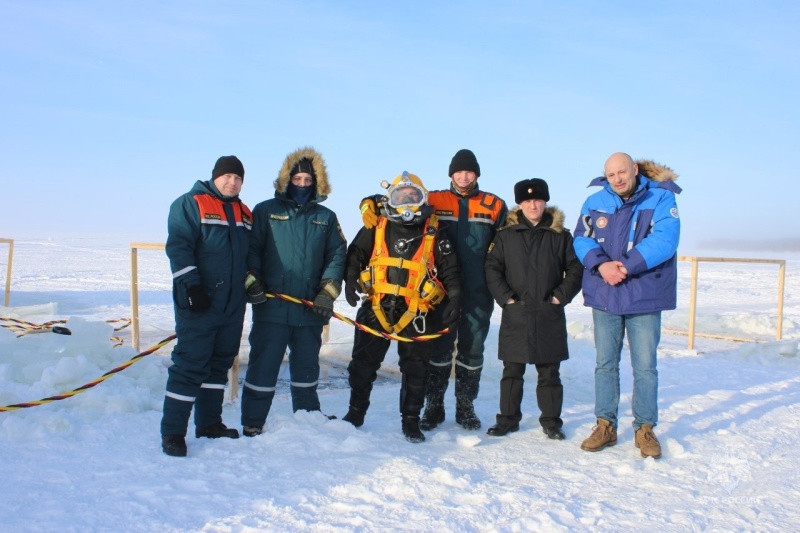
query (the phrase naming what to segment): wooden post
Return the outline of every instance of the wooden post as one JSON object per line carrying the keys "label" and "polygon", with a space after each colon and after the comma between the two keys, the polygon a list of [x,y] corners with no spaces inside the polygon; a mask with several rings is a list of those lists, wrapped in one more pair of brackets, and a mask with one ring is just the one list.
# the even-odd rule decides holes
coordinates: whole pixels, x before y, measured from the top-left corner
{"label": "wooden post", "polygon": [[228,373],[229,391],[229,397],[232,402],[238,397],[238,385],[239,363],[240,356],[237,354],[235,358],[232,366]]}
{"label": "wooden post", "polygon": [[11,285],[12,269],[13,255],[13,251],[14,239],[0,239],[0,243],[7,243],[9,246],[6,279],[5,287],[4,304],[5,307],[9,307],[10,291]]}
{"label": "wooden post", "polygon": [[698,261],[697,257],[692,257],[691,285],[690,301],[689,322],[688,349],[694,349],[695,334],[696,312],[697,287],[698,267]]}
{"label": "wooden post", "polygon": [[132,243],[130,252],[131,254],[131,279],[130,296],[131,308],[132,346],[138,354],[140,349],[139,328],[138,299],[138,272],[137,249]]}
{"label": "wooden post", "polygon": [[785,273],[785,260],[781,262],[779,269],[779,286],[777,310],[776,340],[782,340],[783,309],[784,307],[784,295]]}

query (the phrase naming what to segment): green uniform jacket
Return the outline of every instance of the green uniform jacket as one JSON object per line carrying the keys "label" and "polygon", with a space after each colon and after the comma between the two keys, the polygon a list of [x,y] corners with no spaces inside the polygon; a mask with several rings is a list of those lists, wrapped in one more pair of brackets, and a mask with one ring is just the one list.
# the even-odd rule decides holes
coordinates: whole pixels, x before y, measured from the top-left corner
{"label": "green uniform jacket", "polygon": [[[267,293],[274,292],[313,301],[318,293],[322,279],[329,279],[340,285],[344,275],[346,251],[346,241],[341,231],[336,214],[318,203],[326,198],[319,195],[301,208],[283,192],[275,192],[275,198],[260,203],[254,208],[253,216],[255,221],[248,258],[249,268],[262,274]],[[328,321],[306,306],[270,297],[265,303],[253,306],[253,321],[278,323],[296,326],[325,325]]]}
{"label": "green uniform jacket", "polygon": [[169,258],[173,279],[173,295],[177,319],[196,318],[200,315],[189,311],[186,290],[193,286],[202,286],[212,302],[209,312],[223,314],[227,316],[243,313],[247,301],[243,285],[247,270],[246,260],[249,248],[249,237],[252,221],[250,210],[237,197],[229,198],[222,196],[211,181],[197,181],[191,191],[177,198],[171,205],[168,220],[168,236],[165,249]]}

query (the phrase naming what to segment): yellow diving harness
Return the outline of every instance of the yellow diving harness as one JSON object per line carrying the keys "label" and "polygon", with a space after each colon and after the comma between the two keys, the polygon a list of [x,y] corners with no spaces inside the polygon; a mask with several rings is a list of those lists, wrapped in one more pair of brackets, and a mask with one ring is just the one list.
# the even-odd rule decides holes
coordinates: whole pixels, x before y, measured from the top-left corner
{"label": "yellow diving harness", "polygon": [[[380,217],[375,230],[373,253],[366,269],[361,272],[359,282],[363,292],[372,300],[372,309],[381,325],[385,331],[398,333],[411,323],[418,333],[424,333],[426,327],[425,320],[427,313],[435,307],[444,297],[446,293],[443,286],[436,276],[437,271],[434,265],[433,251],[438,227],[438,218],[432,214],[426,222],[421,244],[412,258],[408,259],[389,256],[389,249],[386,242],[386,226],[389,220],[385,217]],[[407,309],[395,325],[390,325],[381,304],[384,295],[403,296],[407,304]],[[408,270],[408,279],[405,286],[388,283],[387,272],[389,267]]]}

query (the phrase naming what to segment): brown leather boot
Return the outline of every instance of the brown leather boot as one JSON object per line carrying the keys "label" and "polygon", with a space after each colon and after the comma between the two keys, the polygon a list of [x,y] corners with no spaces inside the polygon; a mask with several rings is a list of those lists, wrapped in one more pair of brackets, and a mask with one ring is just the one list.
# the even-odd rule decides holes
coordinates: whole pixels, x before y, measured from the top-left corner
{"label": "brown leather boot", "polygon": [[643,458],[650,457],[657,459],[661,457],[661,447],[659,442],[653,431],[653,426],[649,424],[642,424],[639,429],[635,432],[635,446],[640,449],[641,454]]}
{"label": "brown leather boot", "polygon": [[617,441],[617,435],[616,430],[609,421],[598,417],[596,426],[594,426],[593,431],[589,438],[585,439],[581,445],[581,449],[592,452],[601,451],[606,447],[615,445]]}

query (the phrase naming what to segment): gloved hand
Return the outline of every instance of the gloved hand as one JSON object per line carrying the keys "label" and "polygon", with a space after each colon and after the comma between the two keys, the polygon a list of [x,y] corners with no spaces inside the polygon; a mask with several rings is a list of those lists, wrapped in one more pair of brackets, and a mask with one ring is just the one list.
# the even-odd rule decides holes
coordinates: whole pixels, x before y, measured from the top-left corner
{"label": "gloved hand", "polygon": [[323,279],[320,284],[318,293],[313,302],[312,310],[316,313],[325,318],[328,319],[332,316],[334,303],[335,300],[341,292],[341,284],[330,279]]}
{"label": "gloved hand", "polygon": [[334,300],[325,290],[321,290],[314,299],[313,304],[314,304],[312,310],[319,315],[326,319],[332,318]]}
{"label": "gloved hand", "polygon": [[442,312],[441,318],[443,327],[448,327],[457,321],[460,315],[460,299],[459,295],[453,295],[451,294],[447,303]]}
{"label": "gloved hand", "polygon": [[360,204],[360,209],[364,226],[367,229],[371,229],[377,225],[378,217],[378,207],[376,198],[380,196],[372,196],[363,199]]}
{"label": "gloved hand", "polygon": [[266,302],[267,298],[264,285],[260,275],[253,271],[248,271],[245,280],[245,286],[248,302],[254,305],[260,304]]}
{"label": "gloved hand", "polygon": [[357,282],[346,282],[345,287],[345,293],[346,299],[348,303],[351,307],[356,307],[360,299],[356,292],[358,286]]}
{"label": "gloved hand", "polygon": [[195,286],[188,287],[186,291],[187,295],[189,309],[194,312],[201,312],[207,310],[211,305],[211,301],[209,297],[205,292],[202,286],[198,285],[193,285]]}

